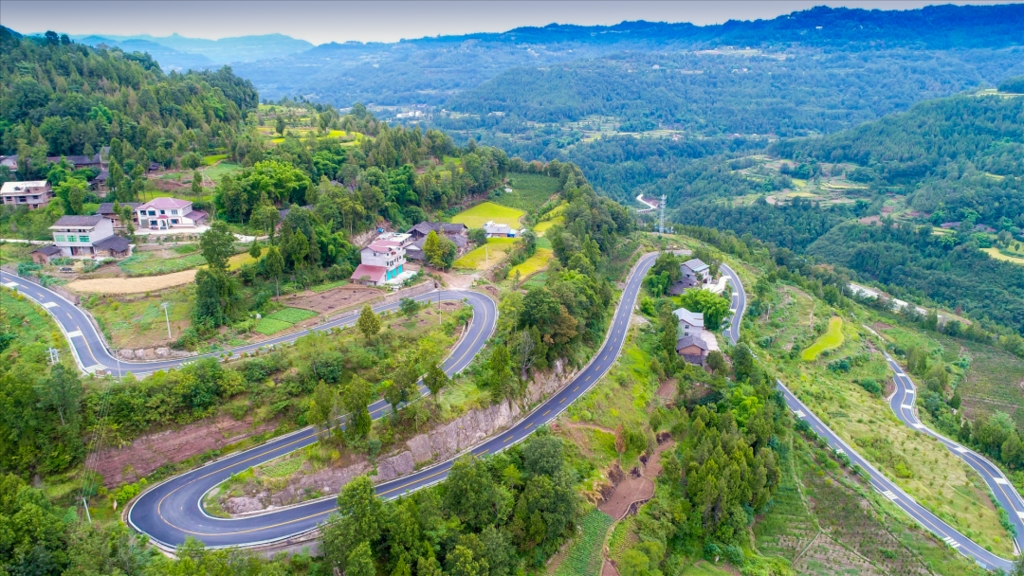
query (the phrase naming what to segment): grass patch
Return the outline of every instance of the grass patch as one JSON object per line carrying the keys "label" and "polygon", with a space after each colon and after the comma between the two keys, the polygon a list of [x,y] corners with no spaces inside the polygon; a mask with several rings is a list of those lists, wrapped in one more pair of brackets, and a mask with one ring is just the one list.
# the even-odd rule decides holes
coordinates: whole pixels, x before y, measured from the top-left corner
{"label": "grass patch", "polygon": [[321,293],[332,289],[338,287],[343,286],[349,282],[346,280],[339,280],[330,282],[311,287],[310,286],[309,290],[316,293]]}
{"label": "grass patch", "polygon": [[295,308],[284,308],[265,317],[266,318],[294,324],[316,316],[315,312],[307,310]]}
{"label": "grass patch", "polygon": [[168,340],[165,314],[160,305],[163,301],[169,304],[167,315],[170,321],[173,337],[178,337],[184,329],[190,325],[194,301],[191,295],[194,289],[192,285],[176,288],[164,289],[159,294],[111,297],[99,295],[83,296],[82,303],[97,319],[103,331],[111,342],[113,348],[143,348],[165,344]]}
{"label": "grass patch", "polygon": [[129,276],[153,276],[174,273],[204,265],[206,260],[197,252],[179,257],[167,258],[155,251],[140,251],[121,261],[117,265]]}
{"label": "grass patch", "polygon": [[559,179],[539,174],[514,174],[511,178],[511,192],[503,192],[495,196],[492,201],[501,205],[522,210],[528,212],[534,212],[542,206],[558,191]]}
{"label": "grass patch", "polygon": [[182,244],[184,245],[179,245],[172,248],[175,253],[184,255],[191,254],[197,252],[201,249],[198,244]]}
{"label": "grass patch", "polygon": [[489,221],[501,224],[506,224],[513,228],[517,228],[520,220],[526,213],[522,210],[501,205],[491,202],[484,202],[455,215],[452,219],[452,223],[461,223],[470,228],[479,228]]}
{"label": "grass patch", "polygon": [[509,272],[509,277],[514,277],[518,271],[521,279],[527,278],[546,268],[553,258],[553,251],[549,249],[543,249],[537,248],[535,254],[520,264],[512,268]]}
{"label": "grass patch", "polygon": [[226,160],[228,156],[227,154],[217,154],[215,155],[208,155],[203,157],[203,164],[206,166],[212,166],[216,164],[221,161]]}
{"label": "grass patch", "polygon": [[998,260],[1009,262],[1014,264],[1024,266],[1024,256],[1016,256],[995,247],[991,247],[982,249],[981,250],[986,253],[992,258]]}
{"label": "grass patch", "polygon": [[226,161],[221,161],[215,165],[203,169],[203,173],[206,178],[208,178],[216,184],[219,184],[223,177],[229,175],[233,176],[242,171],[242,167],[240,165]]}
{"label": "grass patch", "polygon": [[548,229],[555,225],[564,223],[564,216],[556,216],[554,218],[540,222],[534,226],[533,231],[539,236],[543,236]]}
{"label": "grass patch", "polygon": [[257,332],[264,335],[269,336],[292,327],[291,323],[286,322],[265,317],[260,320],[254,329]]}
{"label": "grass patch", "polygon": [[464,255],[453,263],[454,268],[460,269],[477,270],[483,270],[498,263],[513,247],[517,240],[513,238],[490,238],[488,243],[473,250]]}
{"label": "grass patch", "polygon": [[733,574],[731,572],[718,568],[706,561],[699,561],[699,562],[686,568],[683,572],[680,573],[680,576],[725,576]]}
{"label": "grass patch", "polygon": [[827,331],[818,338],[811,346],[804,350],[801,355],[801,359],[806,362],[814,361],[822,352],[840,347],[844,341],[844,336],[842,330],[843,322],[841,318],[835,316],[830,318]]}
{"label": "grass patch", "polygon": [[605,536],[614,521],[610,516],[598,510],[594,509],[582,518],[581,525],[581,534],[573,543],[569,549],[565,559],[555,572],[555,576],[599,575],[602,563],[601,551]]}

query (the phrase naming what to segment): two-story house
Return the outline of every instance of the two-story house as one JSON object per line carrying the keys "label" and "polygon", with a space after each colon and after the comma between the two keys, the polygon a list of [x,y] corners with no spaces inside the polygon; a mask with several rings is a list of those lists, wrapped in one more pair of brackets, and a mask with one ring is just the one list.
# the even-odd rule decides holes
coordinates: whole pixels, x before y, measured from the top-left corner
{"label": "two-story house", "polygon": [[677,336],[687,336],[694,335],[699,336],[703,333],[704,325],[703,312],[692,312],[684,308],[678,309],[672,313],[677,317],[678,323]]}
{"label": "two-story house", "polygon": [[9,206],[26,205],[30,209],[46,206],[53,197],[53,193],[50,184],[46,179],[37,181],[27,181],[5,182],[0,189],[0,202]]}
{"label": "two-story house", "polygon": [[61,250],[62,256],[73,257],[107,257],[120,258],[130,255],[131,246],[128,240],[114,234],[112,224],[110,220],[100,215],[85,216],[67,215],[62,217],[49,229],[53,232],[54,245]]}
{"label": "two-story house", "polygon": [[411,260],[425,261],[426,257],[423,249],[427,237],[431,231],[452,241],[456,245],[457,255],[462,256],[469,249],[468,228],[465,224],[458,224],[434,222],[420,222],[408,231],[412,241],[407,250],[407,258]]}
{"label": "two-story house", "polygon": [[382,286],[403,273],[406,260],[406,249],[412,241],[409,234],[386,233],[379,236],[369,245],[361,250],[361,263],[352,274],[351,279],[356,282],[368,285]]}
{"label": "two-story house", "polygon": [[137,207],[136,211],[140,228],[155,231],[163,231],[184,228],[193,228],[205,224],[208,216],[206,212],[193,210],[191,201],[167,197],[159,197]]}
{"label": "two-story house", "polygon": [[[114,212],[114,203],[109,202],[107,203],[101,203],[96,213],[110,220],[114,229],[121,229],[125,228],[125,224],[122,220],[122,214]],[[122,208],[126,207],[129,208],[133,225],[138,227],[138,209],[142,203],[134,202],[119,203]]]}

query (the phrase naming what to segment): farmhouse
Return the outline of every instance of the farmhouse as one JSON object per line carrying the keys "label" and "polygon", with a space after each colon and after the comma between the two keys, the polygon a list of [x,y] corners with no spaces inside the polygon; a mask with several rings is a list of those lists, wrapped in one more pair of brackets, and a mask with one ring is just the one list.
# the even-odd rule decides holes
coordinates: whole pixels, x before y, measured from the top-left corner
{"label": "farmhouse", "polygon": [[63,216],[49,229],[53,231],[54,245],[61,250],[63,256],[72,257],[103,257],[122,258],[131,254],[131,246],[128,240],[122,237],[114,235],[111,221],[100,215],[91,216]]}
{"label": "farmhouse", "polygon": [[468,227],[463,224],[440,223],[434,222],[422,222],[409,229],[408,233],[412,241],[408,246],[406,255],[408,259],[422,261],[426,260],[423,248],[427,237],[431,231],[444,236],[456,245],[458,256],[462,255],[469,249]]}
{"label": "farmhouse", "polygon": [[679,266],[682,276],[681,280],[669,287],[668,292],[672,295],[677,295],[681,294],[690,288],[700,286],[704,283],[708,283],[712,280],[710,272],[710,267],[699,259],[695,258],[685,262]]}
{"label": "farmhouse", "polygon": [[[114,203],[101,203],[96,213],[110,220],[114,229],[122,229],[126,227],[122,221],[122,215],[114,212]],[[128,207],[131,213],[131,217],[133,225],[138,226],[138,209],[141,203],[135,202],[125,202],[120,204],[121,207]]]}
{"label": "farmhouse", "polygon": [[137,218],[141,228],[157,231],[197,227],[206,223],[207,212],[193,210],[191,201],[184,200],[168,197],[160,197],[141,205],[136,208]]}
{"label": "farmhouse", "polygon": [[21,181],[4,183],[0,189],[0,200],[4,205],[13,206],[26,205],[30,210],[38,207],[47,205],[53,197],[52,189],[48,181],[44,180],[37,181]]}
{"label": "farmhouse", "polygon": [[704,328],[704,324],[703,313],[699,312],[692,312],[684,308],[679,308],[672,313],[678,318],[678,324],[677,335],[682,336],[700,336]]}
{"label": "farmhouse", "polygon": [[49,264],[51,259],[64,256],[62,250],[53,244],[48,246],[45,246],[33,251],[31,255],[33,262],[37,264],[44,265]]}
{"label": "farmhouse", "polygon": [[705,363],[708,351],[708,346],[706,342],[698,336],[682,336],[677,341],[676,349],[678,355],[682,357],[688,363],[701,366]]}
{"label": "farmhouse", "polygon": [[514,238],[518,235],[518,230],[511,228],[508,224],[496,223],[489,221],[484,224],[483,228],[489,238],[500,237],[505,237]]}
{"label": "farmhouse", "polygon": [[406,260],[406,250],[410,243],[411,236],[407,234],[387,233],[380,235],[369,245],[361,250],[361,263],[352,274],[351,279],[356,282],[367,285],[383,286],[389,281],[403,273]]}

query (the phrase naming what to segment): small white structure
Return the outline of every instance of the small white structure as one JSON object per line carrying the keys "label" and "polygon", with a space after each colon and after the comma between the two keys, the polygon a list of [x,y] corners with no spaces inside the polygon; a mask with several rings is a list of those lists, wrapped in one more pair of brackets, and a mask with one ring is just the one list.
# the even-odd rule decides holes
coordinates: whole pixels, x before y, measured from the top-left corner
{"label": "small white structure", "polygon": [[492,221],[488,221],[482,227],[489,238],[498,237],[504,237],[515,238],[518,233],[518,229],[512,229],[509,225],[500,223],[495,223]]}
{"label": "small white structure", "polygon": [[699,259],[695,258],[683,263],[680,267],[683,277],[683,282],[692,285],[698,285],[704,282],[710,281],[710,269],[708,265]]}
{"label": "small white structure", "polygon": [[704,321],[702,312],[692,312],[684,308],[678,309],[672,313],[677,317],[678,321],[677,337],[690,336],[695,336],[700,337],[704,329]]}
{"label": "small white structure", "polygon": [[136,210],[140,227],[157,231],[178,228],[193,228],[204,225],[208,216],[206,212],[193,210],[191,201],[183,200],[170,197],[160,197],[138,206]]}
{"label": "small white structure", "polygon": [[4,183],[0,189],[0,203],[10,206],[26,205],[30,210],[47,205],[53,197],[51,186],[47,180],[39,180],[37,181],[17,181]]}
{"label": "small white structure", "polygon": [[53,233],[54,245],[59,248],[64,256],[71,257],[113,257],[118,258],[130,255],[131,246],[128,240],[122,237],[114,235],[111,221],[101,215],[85,216],[66,216],[61,217],[50,229]]}
{"label": "small white structure", "polygon": [[411,242],[410,234],[386,233],[380,235],[369,245],[361,250],[361,263],[352,274],[351,279],[356,282],[368,285],[382,286],[403,273],[406,260],[406,248]]}

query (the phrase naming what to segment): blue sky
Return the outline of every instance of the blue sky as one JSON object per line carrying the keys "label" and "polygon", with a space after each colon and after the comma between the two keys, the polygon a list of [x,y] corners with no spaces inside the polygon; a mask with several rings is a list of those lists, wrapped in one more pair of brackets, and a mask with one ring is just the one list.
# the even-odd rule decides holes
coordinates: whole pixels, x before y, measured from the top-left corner
{"label": "blue sky", "polygon": [[[641,20],[714,24],[733,19],[749,20],[766,19],[818,5],[858,7],[872,9],[910,9],[943,2],[901,1],[797,1],[666,1],[602,2],[568,1],[528,2],[410,1],[342,2],[276,1],[254,2],[230,1],[92,1],[0,0],[0,24],[21,32],[29,33],[53,30],[75,34],[149,34],[162,37],[176,32],[184,36],[214,39],[242,35],[280,33],[307,40],[315,44],[354,40],[391,42],[406,38],[478,32],[498,32],[521,26],[540,26],[554,22],[587,25],[617,23],[624,20]],[[996,2],[965,2],[975,4]]]}

